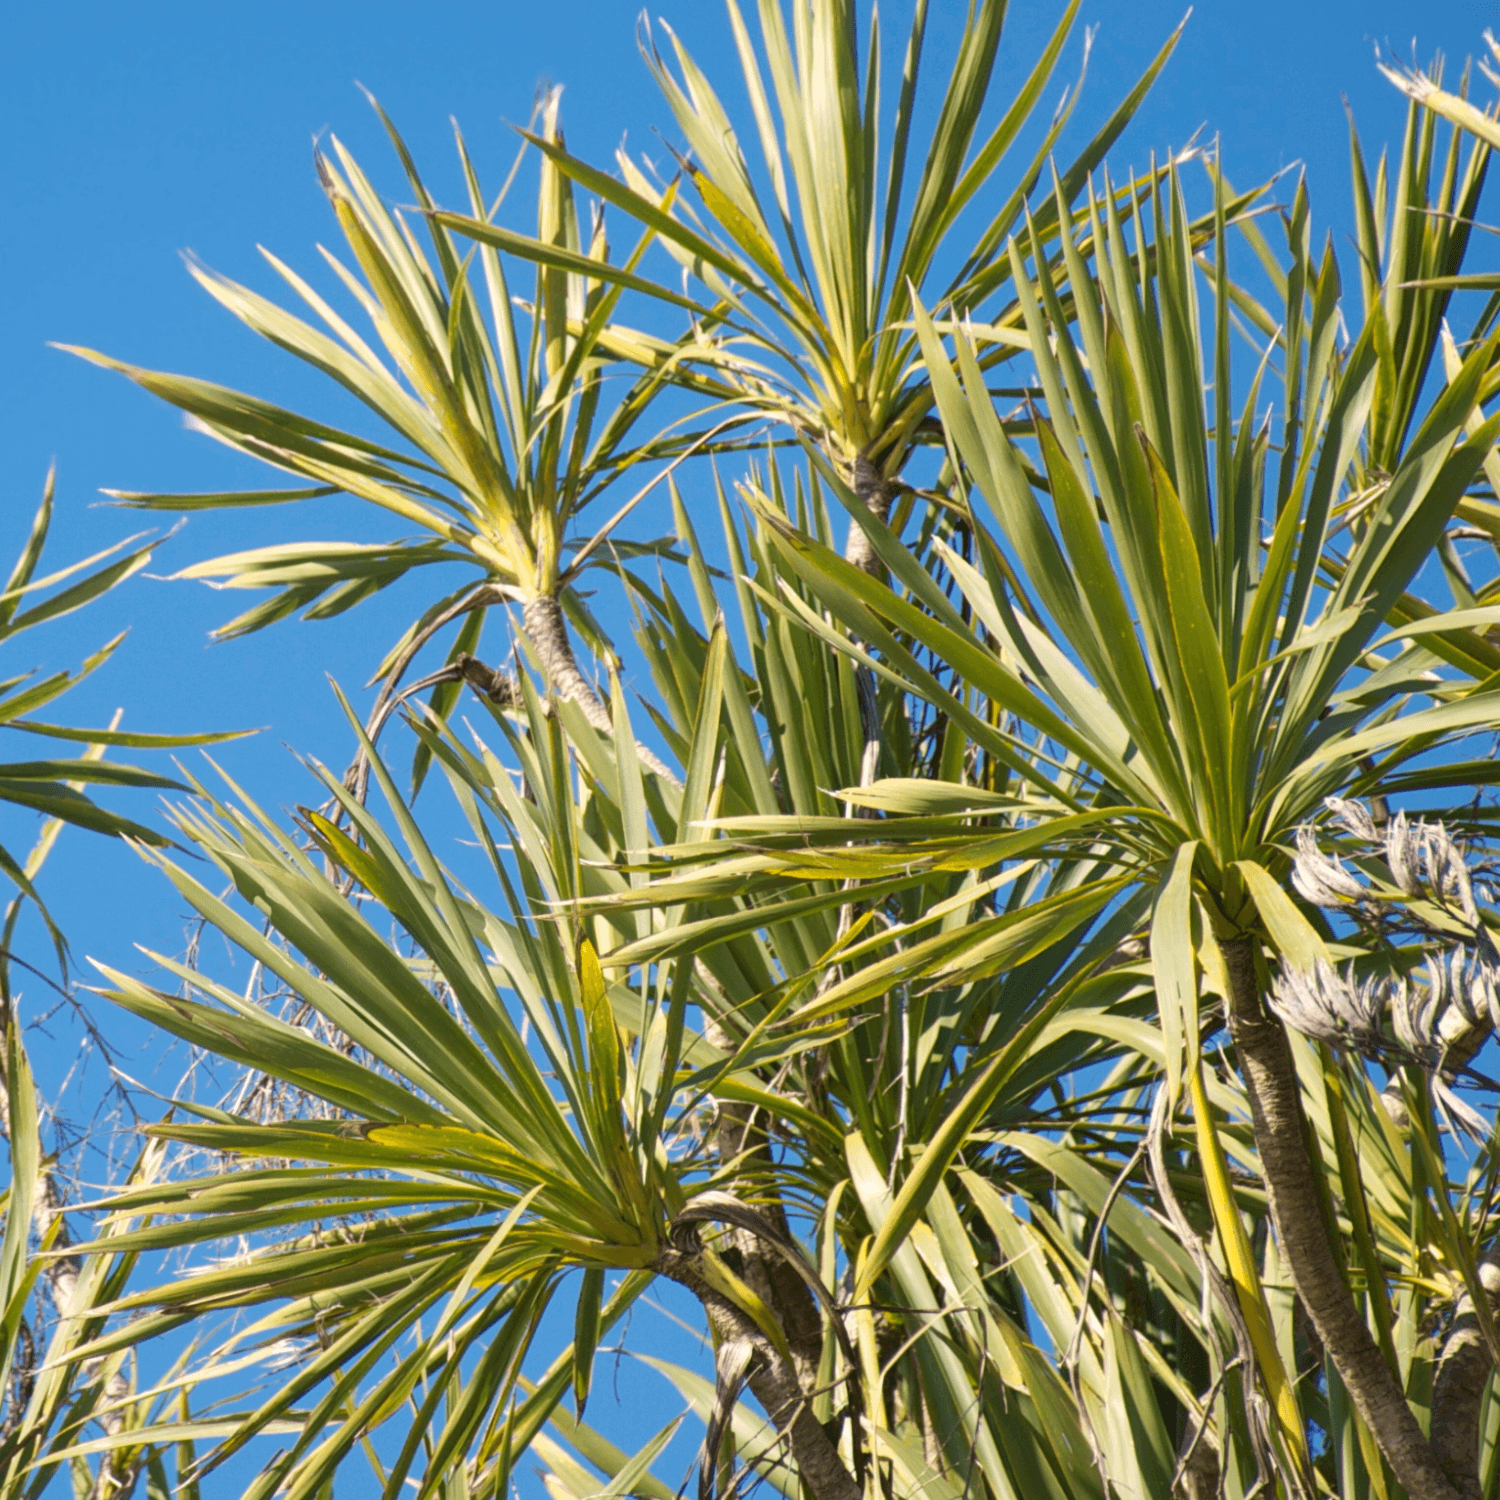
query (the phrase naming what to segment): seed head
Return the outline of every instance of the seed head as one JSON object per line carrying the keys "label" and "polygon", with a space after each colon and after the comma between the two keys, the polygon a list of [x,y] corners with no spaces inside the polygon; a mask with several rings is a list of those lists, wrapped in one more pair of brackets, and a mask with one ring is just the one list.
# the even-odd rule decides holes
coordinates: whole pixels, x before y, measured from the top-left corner
{"label": "seed head", "polygon": [[1443,825],[1439,823],[1424,827],[1424,854],[1428,881],[1433,893],[1443,905],[1458,911],[1471,926],[1479,926],[1480,918],[1474,899],[1471,880],[1465,859]]}
{"label": "seed head", "polygon": [[1428,955],[1428,966],[1432,987],[1446,1006],[1454,1010],[1469,1028],[1477,1026],[1500,1027],[1500,974],[1477,948],[1471,952],[1462,945],[1457,945],[1448,952],[1446,963],[1439,955]]}
{"label": "seed head", "polygon": [[1297,852],[1292,871],[1292,883],[1299,893],[1311,903],[1320,907],[1341,907],[1368,895],[1365,886],[1334,857],[1327,855],[1319,848],[1313,827],[1303,824],[1296,831]]}
{"label": "seed head", "polygon": [[1461,1132],[1467,1135],[1477,1144],[1484,1144],[1489,1138],[1491,1130],[1490,1122],[1457,1094],[1438,1071],[1433,1074],[1431,1082],[1434,1102],[1450,1134],[1456,1136]]}
{"label": "seed head", "polygon": [[1270,996],[1271,1008],[1285,1023],[1303,1035],[1342,1048],[1350,1047],[1368,1055],[1378,1055],[1384,1045],[1382,1018],[1386,1001],[1378,978],[1356,983],[1351,970],[1343,976],[1324,960],[1319,960],[1312,971],[1286,967],[1275,979]]}
{"label": "seed head", "polygon": [[1387,826],[1386,837],[1386,860],[1398,889],[1408,896],[1416,896],[1420,891],[1419,861],[1422,839],[1422,824],[1415,829],[1409,824],[1405,812],[1401,810]]}
{"label": "seed head", "polygon": [[1373,845],[1379,843],[1379,833],[1373,818],[1365,805],[1357,801],[1328,797],[1323,800],[1325,806],[1350,834],[1366,843]]}
{"label": "seed head", "polygon": [[[1432,987],[1414,987],[1404,977],[1392,986],[1390,1009],[1392,1029],[1399,1046],[1417,1060],[1429,1066],[1435,1064],[1441,1051],[1437,1023],[1441,1008],[1441,1000]],[[1442,969],[1440,963],[1430,965],[1429,973],[1434,974]]]}

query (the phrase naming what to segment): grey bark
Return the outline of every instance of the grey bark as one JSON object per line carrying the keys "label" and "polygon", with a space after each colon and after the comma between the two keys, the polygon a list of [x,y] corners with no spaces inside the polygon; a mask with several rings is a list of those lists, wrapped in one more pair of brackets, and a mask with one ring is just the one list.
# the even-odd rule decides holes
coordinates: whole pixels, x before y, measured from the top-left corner
{"label": "grey bark", "polygon": [[[525,601],[522,608],[524,629],[541,665],[549,687],[558,698],[576,703],[591,725],[605,734],[613,734],[613,721],[608,708],[579,669],[571,644],[559,598],[553,595],[541,595]],[[637,742],[637,752],[643,764],[675,785],[681,784],[677,776],[647,747]]]}
{"label": "grey bark", "polygon": [[843,1462],[836,1447],[814,1415],[811,1404],[794,1367],[750,1319],[712,1287],[703,1276],[699,1255],[673,1247],[663,1249],[656,1259],[655,1270],[690,1291],[701,1302],[721,1344],[748,1344],[753,1351],[748,1378],[751,1390],[790,1449],[800,1480],[811,1500],[862,1500],[862,1490]]}
{"label": "grey bark", "polygon": [[[885,477],[866,455],[860,454],[855,458],[852,469],[851,487],[856,497],[870,513],[883,523],[888,520],[892,503],[898,487],[893,481]],[[884,578],[885,570],[866,533],[855,518],[851,518],[844,558],[873,577]]]}
{"label": "grey bark", "polygon": [[558,697],[576,703],[592,726],[604,733],[612,733],[613,725],[609,711],[578,667],[568,635],[564,616],[559,599],[551,595],[543,595],[525,600],[523,607],[523,622],[527,637],[536,652],[549,686]]}
{"label": "grey bark", "polygon": [[[816,1378],[822,1354],[822,1320],[810,1290],[783,1257],[765,1252],[757,1237],[746,1229],[732,1227],[726,1231],[726,1241],[742,1255],[742,1277],[773,1312],[787,1339],[799,1380],[810,1389]],[[721,1163],[739,1161],[741,1175],[773,1167],[765,1127],[756,1121],[757,1108],[743,1103],[718,1101],[713,1129],[715,1153]],[[757,1197],[756,1208],[782,1237],[791,1238],[783,1204],[778,1194]],[[736,1041],[712,1018],[705,1015],[704,1036],[709,1043],[727,1054],[734,1053]]]}
{"label": "grey bark", "polygon": [[[376,741],[388,717],[410,697],[443,681],[463,681],[501,706],[512,706],[521,700],[514,678],[502,669],[494,669],[467,654],[398,692],[399,681],[416,652],[447,624],[464,613],[500,602],[504,598],[493,585],[484,584],[433,620],[410,642],[383,685],[365,729],[369,740]],[[524,631],[539,659],[549,688],[558,697],[578,704],[591,726],[609,735],[614,729],[609,709],[577,666],[559,599],[549,594],[526,601],[522,606]],[[369,771],[368,758],[362,748],[344,778],[344,784],[362,802],[366,794]],[[676,786],[680,780],[648,747],[636,742],[641,762]]]}
{"label": "grey bark", "polygon": [[1264,1008],[1254,966],[1254,951],[1249,940],[1237,939],[1222,944],[1230,985],[1229,1023],[1250,1102],[1254,1137],[1262,1164],[1274,1226],[1296,1290],[1360,1414],[1411,1500],[1460,1500],[1422,1432],[1346,1286],[1326,1230],[1311,1160],[1295,1065],[1283,1025]]}
{"label": "grey bark", "polygon": [[[1494,1363],[1484,1339],[1472,1299],[1466,1290],[1460,1295],[1439,1358],[1433,1389],[1430,1442],[1438,1463],[1464,1500],[1480,1500],[1479,1460],[1480,1422],[1484,1391]],[[1444,1050],[1440,1068],[1447,1075],[1467,1067],[1494,1029],[1488,1019],[1472,1020],[1454,1008],[1446,1013],[1438,1029]],[[1387,1116],[1403,1133],[1412,1126],[1399,1072],[1394,1073],[1378,1098]],[[1494,1318],[1500,1318],[1500,1250],[1490,1250],[1477,1269]]]}
{"label": "grey bark", "polygon": [[[1478,1470],[1481,1408],[1492,1361],[1481,1332],[1473,1301],[1466,1291],[1458,1300],[1453,1319],[1443,1344],[1433,1389],[1431,1439],[1436,1459],[1464,1500],[1480,1500],[1481,1490]],[[1492,1251],[1479,1263],[1479,1278],[1494,1315],[1500,1315],[1500,1252]]]}

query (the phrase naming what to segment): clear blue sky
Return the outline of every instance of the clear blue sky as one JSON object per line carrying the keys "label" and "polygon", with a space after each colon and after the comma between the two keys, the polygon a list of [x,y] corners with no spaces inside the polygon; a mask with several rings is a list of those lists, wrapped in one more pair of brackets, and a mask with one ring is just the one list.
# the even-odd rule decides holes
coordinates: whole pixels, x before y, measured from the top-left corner
{"label": "clear blue sky", "polygon": [[[603,162],[620,141],[662,155],[653,127],[672,137],[666,110],[635,50],[635,0],[402,4],[384,0],[229,0],[218,4],[55,2],[7,6],[0,27],[0,132],[6,149],[0,426],[6,473],[0,549],[6,560],[23,535],[50,459],[59,461],[59,513],[54,564],[134,530],[135,516],[91,507],[101,487],[208,490],[251,479],[252,472],[129,385],[44,346],[50,340],[87,344],[142,364],[200,374],[296,405],[313,391],[191,284],[179,256],[188,249],[227,274],[266,287],[257,241],[304,268],[334,228],[311,165],[312,139],[333,129],[397,198],[406,199],[355,80],[377,93],[439,185],[453,188],[448,117],[456,116],[493,179],[514,148],[505,120],[524,121],[539,82],[562,82],[570,146]],[[1439,49],[1458,62],[1481,45],[1482,9],[1470,0],[1263,0],[1253,5],[1207,0],[1192,17],[1175,59],[1112,162],[1141,164],[1149,151],[1220,132],[1229,176],[1245,185],[1299,159],[1308,163],[1316,223],[1348,233],[1346,95],[1371,149],[1399,137],[1404,103],[1374,69],[1374,47],[1425,61]],[[324,675],[357,687],[397,625],[402,595],[325,625],[289,625],[246,641],[207,649],[205,633],[235,610],[203,586],[135,579],[105,605],[24,644],[0,672],[70,664],[125,624],[133,633],[114,663],[66,706],[72,722],[100,722],[119,704],[131,728],[269,727],[222,758],[271,807],[301,799],[308,784],[286,747],[342,763],[348,748]],[[71,832],[48,873],[48,891],[77,951],[135,968],[131,942],[177,951],[185,927],[179,903],[125,851]],[[1098,29],[1079,123],[1098,123],[1182,15],[1178,0],[1090,1],[1083,18]],[[350,508],[197,518],[161,551],[156,574],[232,548],[312,535],[378,538],[387,532]],[[674,0],[664,14],[733,100],[735,66],[720,6]],[[1028,66],[1062,8],[1057,0],[1014,0],[996,98]],[[949,49],[965,12],[957,0],[932,0],[934,53]],[[37,1058],[43,1077],[58,1078],[74,1053],[63,1029],[52,1055]],[[887,8],[888,52],[894,52],[909,9],[899,0]],[[153,1067],[151,1049],[136,1035],[141,1073]],[[22,843],[29,829],[12,819],[0,828]]]}
{"label": "clear blue sky", "polygon": [[[334,226],[312,170],[311,141],[335,130],[394,194],[406,198],[356,80],[376,92],[438,183],[452,183],[449,116],[459,119],[479,160],[496,176],[513,148],[505,121],[524,121],[539,82],[562,82],[570,145],[601,161],[622,141],[663,156],[654,128],[671,135],[667,114],[636,51],[634,0],[407,4],[378,0],[198,4],[73,2],[7,7],[0,28],[0,124],[6,151],[0,425],[6,471],[0,545],[7,555],[22,534],[49,460],[60,464],[55,561],[127,534],[140,518],[94,506],[100,487],[205,489],[255,479],[253,467],[182,431],[175,415],[131,386],[45,346],[49,340],[86,344],[139,363],[207,376],[294,404],[319,394],[194,287],[179,258],[190,249],[220,271],[269,288],[257,242],[306,269]],[[1192,16],[1174,61],[1113,160],[1122,166],[1199,133],[1221,132],[1229,174],[1245,184],[1299,159],[1308,163],[1316,220],[1347,233],[1347,151],[1342,94],[1371,146],[1400,135],[1403,102],[1374,69],[1373,48],[1461,59],[1481,45],[1482,8],[1466,0],[1264,0],[1254,5],[1208,0]],[[203,586],[142,580],[20,652],[62,665],[127,623],[133,634],[114,663],[68,705],[77,722],[94,722],[121,704],[134,728],[269,726],[269,732],[225,757],[272,804],[294,798],[304,784],[282,745],[338,760],[346,749],[323,676],[358,685],[396,615],[366,608],[339,620],[207,649],[205,631],[237,611]],[[79,949],[122,960],[132,939],[172,946],[177,916],[122,852],[71,834],[53,872],[53,894]],[[1082,16],[1098,29],[1079,123],[1096,125],[1183,14],[1177,0],[1091,1]],[[385,535],[364,516],[334,507],[195,519],[159,553],[157,573],[234,548],[309,535]],[[665,15],[732,99],[735,67],[721,8],[711,1],[668,6]],[[1035,54],[1062,7],[1055,0],[1014,0],[997,98]],[[935,58],[963,22],[958,0],[932,0]],[[891,54],[909,11],[900,0],[885,13]]]}

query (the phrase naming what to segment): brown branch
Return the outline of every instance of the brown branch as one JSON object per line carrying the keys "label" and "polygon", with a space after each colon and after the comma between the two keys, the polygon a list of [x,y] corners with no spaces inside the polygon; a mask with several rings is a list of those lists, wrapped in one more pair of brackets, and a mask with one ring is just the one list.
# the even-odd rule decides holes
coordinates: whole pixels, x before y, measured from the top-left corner
{"label": "brown branch", "polygon": [[[451,680],[452,668],[443,668],[404,690],[398,691],[401,680],[415,656],[436,634],[455,619],[476,609],[484,609],[506,597],[492,584],[484,582],[436,616],[417,632],[402,650],[383,681],[365,727],[366,737],[374,744],[392,713],[413,694],[444,680]],[[370,761],[362,745],[344,776],[343,784],[363,804],[367,793]]]}
{"label": "brown branch", "polygon": [[715,1290],[702,1275],[700,1255],[674,1246],[660,1251],[653,1269],[690,1291],[702,1304],[720,1343],[748,1345],[753,1352],[749,1365],[748,1384],[778,1432],[787,1443],[809,1500],[863,1500],[861,1488],[842,1461],[837,1448],[814,1415],[809,1395],[804,1390],[793,1365],[745,1313]]}
{"label": "brown branch", "polygon": [[1272,1219],[1297,1292],[1361,1416],[1411,1500],[1460,1500],[1418,1425],[1352,1297],[1327,1231],[1310,1155],[1309,1135],[1293,1056],[1282,1023],[1265,1010],[1255,969],[1255,951],[1249,939],[1237,938],[1222,943],[1230,990],[1229,1022],[1250,1104],[1254,1137],[1266,1183]]}
{"label": "brown branch", "polygon": [[[1460,1295],[1438,1361],[1432,1400],[1431,1440],[1436,1459],[1464,1500],[1480,1500],[1479,1462],[1480,1416],[1486,1384],[1493,1365],[1470,1294],[1466,1291]],[[1492,1250],[1478,1264],[1479,1279],[1494,1316],[1500,1316],[1500,1251]]]}
{"label": "brown branch", "polygon": [[[745,1227],[731,1225],[726,1238],[743,1259],[742,1277],[772,1310],[785,1333],[799,1378],[810,1385],[815,1380],[821,1359],[823,1340],[821,1318],[812,1292],[782,1254],[766,1253],[755,1233]],[[754,1105],[718,1100],[712,1129],[715,1154],[722,1165],[735,1164],[741,1180],[772,1168],[768,1137]],[[757,1197],[757,1209],[775,1235],[790,1243],[790,1233],[780,1196],[774,1193]],[[736,1041],[715,1018],[705,1012],[704,1039],[730,1056],[736,1051]]]}

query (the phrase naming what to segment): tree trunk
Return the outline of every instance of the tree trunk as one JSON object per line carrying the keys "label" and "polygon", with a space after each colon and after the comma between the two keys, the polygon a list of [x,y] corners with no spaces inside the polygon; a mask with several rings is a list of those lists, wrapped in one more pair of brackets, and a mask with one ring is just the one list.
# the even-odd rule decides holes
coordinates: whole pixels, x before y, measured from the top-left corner
{"label": "tree trunk", "polygon": [[[758,1238],[747,1230],[732,1227],[726,1231],[727,1242],[740,1252],[743,1262],[742,1277],[771,1310],[785,1334],[799,1379],[810,1388],[815,1381],[821,1358],[823,1338],[820,1311],[808,1287],[780,1255],[766,1253]],[[715,1153],[721,1165],[739,1161],[738,1179],[754,1178],[758,1166],[769,1172],[773,1167],[766,1130],[754,1119],[758,1109],[754,1105],[719,1100],[716,1104],[713,1137]],[[790,1232],[780,1194],[753,1193],[756,1209],[769,1220],[774,1229],[789,1240]],[[705,1011],[704,1038],[726,1054],[735,1052],[736,1040]]]}
{"label": "tree trunk", "polygon": [[[1480,1422],[1485,1386],[1494,1365],[1470,1295],[1466,1290],[1459,1298],[1439,1356],[1432,1397],[1431,1444],[1438,1462],[1464,1500],[1481,1500],[1479,1469]],[[1468,1022],[1456,1009],[1443,1018],[1443,1073],[1467,1067],[1494,1030],[1486,1017],[1481,1023]],[[1493,1249],[1480,1260],[1477,1270],[1493,1316],[1500,1317],[1500,1250]],[[1395,1077],[1387,1089],[1404,1115],[1405,1111]]]}
{"label": "tree trunk", "polygon": [[[590,724],[604,734],[613,735],[614,727],[610,711],[578,668],[559,599],[553,595],[541,595],[526,600],[523,605],[523,624],[527,638],[536,652],[549,688],[560,699],[573,702],[579,706]],[[680,785],[679,779],[654,752],[637,741],[637,753],[643,764],[675,785]]]}
{"label": "tree trunk", "polygon": [[1411,1500],[1460,1500],[1433,1453],[1343,1280],[1338,1259],[1327,1234],[1309,1152],[1308,1135],[1293,1057],[1282,1024],[1263,1008],[1251,941],[1238,939],[1221,945],[1230,982],[1230,1029],[1249,1098],[1255,1140],[1265,1178],[1273,1222],[1297,1292],[1347,1388],[1355,1406]]}
{"label": "tree trunk", "polygon": [[700,1300],[720,1342],[746,1340],[755,1351],[747,1383],[780,1435],[787,1442],[801,1482],[810,1500],[863,1500],[861,1489],[842,1461],[836,1447],[812,1412],[811,1399],[805,1392],[793,1366],[749,1318],[708,1284],[702,1275],[697,1256],[671,1247],[660,1252],[654,1269],[692,1292]]}
{"label": "tree trunk", "polygon": [[[856,497],[870,513],[883,523],[888,520],[897,485],[885,476],[863,453],[854,459],[851,487]],[[845,559],[873,577],[884,578],[885,569],[874,549],[867,534],[855,518],[851,518],[845,553]]]}
{"label": "tree trunk", "polygon": [[549,687],[559,698],[577,703],[593,727],[607,734],[614,730],[608,709],[579,669],[570,642],[560,601],[554,595],[542,595],[526,600],[523,605],[523,622],[527,637],[536,652]]}
{"label": "tree trunk", "polygon": [[[1467,1291],[1459,1299],[1439,1359],[1432,1400],[1432,1445],[1436,1458],[1464,1500],[1480,1500],[1479,1463],[1479,1424],[1484,1391],[1493,1364]],[[1478,1266],[1480,1280],[1494,1313],[1500,1313],[1500,1265],[1493,1251]]]}

